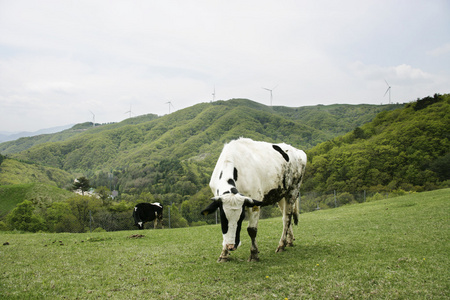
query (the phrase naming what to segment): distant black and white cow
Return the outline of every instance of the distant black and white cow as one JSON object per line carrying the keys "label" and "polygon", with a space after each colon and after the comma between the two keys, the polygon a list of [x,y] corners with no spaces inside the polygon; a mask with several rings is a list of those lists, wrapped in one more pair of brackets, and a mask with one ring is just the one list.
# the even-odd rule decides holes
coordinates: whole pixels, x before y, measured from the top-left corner
{"label": "distant black and white cow", "polygon": [[144,229],[144,223],[154,221],[154,228],[156,228],[159,221],[163,229],[163,206],[159,203],[139,203],[134,207],[133,216],[135,222],[135,226],[139,229]]}
{"label": "distant black and white cow", "polygon": [[277,203],[283,215],[283,230],[276,252],[284,251],[286,246],[292,246],[294,239],[292,227],[292,219],[297,226],[299,209],[298,204],[299,189],[305,172],[307,158],[305,152],[286,144],[272,144],[264,142],[259,142],[244,138],[240,138],[225,145],[214,170],[210,182],[211,190],[215,196],[212,203],[201,213],[205,215],[213,213],[216,209],[220,209],[221,222],[223,237],[223,249],[218,261],[228,261],[229,251],[236,250],[240,243],[240,233],[242,222],[245,216],[245,207],[249,215],[249,221],[247,231],[251,239],[251,253],[249,261],[259,261],[258,249],[256,241],[258,221],[260,214],[260,207]]}

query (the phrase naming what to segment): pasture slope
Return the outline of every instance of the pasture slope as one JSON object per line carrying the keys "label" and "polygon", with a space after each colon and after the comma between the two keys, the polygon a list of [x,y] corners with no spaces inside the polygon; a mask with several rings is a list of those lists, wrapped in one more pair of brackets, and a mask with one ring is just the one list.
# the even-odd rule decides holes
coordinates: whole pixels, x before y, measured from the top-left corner
{"label": "pasture slope", "polygon": [[227,263],[217,263],[222,239],[219,225],[165,230],[126,231],[77,234],[18,234],[6,233],[0,234],[0,299],[95,299],[100,298],[121,299],[450,299],[450,267],[449,263],[450,243],[449,209],[450,189],[445,189],[303,214],[295,230],[297,245],[282,253],[274,253],[281,231],[281,218],[261,220],[259,228],[260,263],[248,263],[249,241],[244,229],[243,245],[231,255],[232,260]]}

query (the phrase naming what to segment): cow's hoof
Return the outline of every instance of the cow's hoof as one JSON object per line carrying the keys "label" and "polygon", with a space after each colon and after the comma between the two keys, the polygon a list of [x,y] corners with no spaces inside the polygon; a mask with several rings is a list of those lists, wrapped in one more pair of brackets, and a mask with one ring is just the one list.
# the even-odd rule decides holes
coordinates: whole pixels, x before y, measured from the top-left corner
{"label": "cow's hoof", "polygon": [[282,252],[286,251],[285,250],[285,247],[283,246],[278,246],[275,252],[277,253]]}
{"label": "cow's hoof", "polygon": [[294,246],[293,242],[289,243],[285,246],[290,247],[294,247]]}
{"label": "cow's hoof", "polygon": [[229,258],[227,257],[218,257],[220,258],[216,261],[220,263],[224,262],[228,262]]}
{"label": "cow's hoof", "polygon": [[258,256],[250,256],[250,259],[249,257],[248,262],[259,262],[260,260]]}

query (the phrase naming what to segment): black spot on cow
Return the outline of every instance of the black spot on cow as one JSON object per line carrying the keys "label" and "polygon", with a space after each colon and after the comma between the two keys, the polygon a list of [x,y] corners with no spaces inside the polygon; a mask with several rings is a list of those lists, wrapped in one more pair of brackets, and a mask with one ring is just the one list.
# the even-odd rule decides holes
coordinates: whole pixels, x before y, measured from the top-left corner
{"label": "black spot on cow", "polygon": [[234,167],[233,176],[234,180],[237,181],[238,179],[238,170],[235,168]]}
{"label": "black spot on cow", "polygon": [[278,145],[272,145],[273,149],[280,153],[287,162],[289,162],[289,158],[288,154],[281,149]]}
{"label": "black spot on cow", "polygon": [[266,206],[275,204],[281,200],[286,194],[286,190],[282,188],[279,186],[280,187],[271,190],[266,194],[264,195],[263,202],[264,203],[263,206]]}
{"label": "black spot on cow", "polygon": [[219,181],[222,177],[223,173],[223,171],[221,171],[219,177]]}
{"label": "black spot on cow", "polygon": [[235,181],[234,180],[230,178],[227,182],[228,184],[233,186],[236,187]]}

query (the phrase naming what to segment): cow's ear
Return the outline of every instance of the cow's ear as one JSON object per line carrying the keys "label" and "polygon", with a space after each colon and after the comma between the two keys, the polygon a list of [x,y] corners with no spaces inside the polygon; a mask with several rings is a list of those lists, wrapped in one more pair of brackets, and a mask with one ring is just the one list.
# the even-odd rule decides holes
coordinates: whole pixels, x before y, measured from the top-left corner
{"label": "cow's ear", "polygon": [[248,198],[246,198],[244,204],[245,206],[250,207],[258,206],[262,206],[263,202],[261,201],[255,200]]}
{"label": "cow's ear", "polygon": [[209,214],[214,213],[219,207],[221,203],[220,199],[216,200],[215,198],[211,198],[215,200],[209,206],[203,210],[202,210],[201,214],[205,215],[205,216]]}

